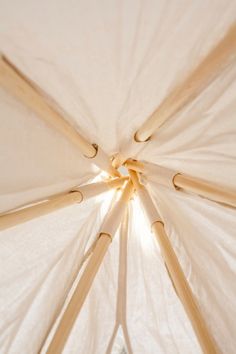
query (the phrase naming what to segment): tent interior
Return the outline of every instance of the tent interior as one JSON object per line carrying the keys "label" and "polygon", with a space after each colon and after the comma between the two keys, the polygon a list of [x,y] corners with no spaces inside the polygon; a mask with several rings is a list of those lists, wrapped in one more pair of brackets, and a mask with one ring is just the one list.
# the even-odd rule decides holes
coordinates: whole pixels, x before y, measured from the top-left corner
{"label": "tent interior", "polygon": [[0,354],[179,354],[234,354],[236,345],[236,106],[236,0],[101,0],[0,0]]}

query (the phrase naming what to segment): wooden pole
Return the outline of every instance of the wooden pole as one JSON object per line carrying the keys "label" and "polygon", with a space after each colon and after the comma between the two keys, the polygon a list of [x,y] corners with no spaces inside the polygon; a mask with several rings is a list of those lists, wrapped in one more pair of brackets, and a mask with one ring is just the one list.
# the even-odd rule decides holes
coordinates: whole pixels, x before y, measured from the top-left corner
{"label": "wooden pole", "polygon": [[144,186],[139,183],[139,180],[136,172],[130,170],[130,175],[136,190],[149,220],[153,232],[160,247],[161,253],[170,275],[178,295],[189,318],[202,349],[205,354],[214,354],[218,353],[217,345],[211,335],[203,318],[196,300],[189,285],[179,262],[164,228],[164,225],[149,194]]}
{"label": "wooden pole", "polygon": [[111,179],[109,179],[105,182],[108,187],[112,189],[114,188],[118,188],[122,187],[123,183],[126,181],[128,181],[129,177],[127,176],[123,176],[123,177]]}
{"label": "wooden pole", "polygon": [[99,240],[97,242],[95,248],[86,268],[80,279],[80,280],[67,307],[60,323],[47,351],[47,354],[58,354],[62,353],[63,349],[68,338],[72,328],[79,313],[81,309],[95,277],[98,270],[109,246],[111,242],[111,237],[107,234],[100,234]]}
{"label": "wooden pole", "polygon": [[88,264],[81,277],[78,284],[66,309],[56,330],[56,331],[47,351],[47,354],[61,354],[70,333],[83,305],[86,298],[103,259],[115,233],[120,223],[128,202],[133,191],[132,183],[128,182],[120,198],[110,211],[105,220],[100,233],[99,234],[99,238],[94,249],[93,253],[90,258]]}
{"label": "wooden pole", "polygon": [[119,176],[118,171],[113,167],[109,158],[104,152],[100,152],[97,145],[89,143],[65,118],[50,105],[42,93],[6,58],[4,56],[0,56],[0,85],[23,103],[38,115],[38,117],[45,121],[62,134],[70,141],[77,146],[85,157],[92,159],[91,161],[96,164],[101,168],[107,171],[111,176]]}
{"label": "wooden pole", "polygon": [[220,75],[225,68],[236,58],[236,23],[228,31],[225,36],[205,58],[182,84],[174,88],[172,92],[164,99],[160,105],[135,134],[134,139],[138,142],[148,141],[158,128],[168,119],[176,114],[185,106],[193,101],[216,77]]}
{"label": "wooden pole", "polygon": [[129,159],[125,161],[124,166],[128,169],[133,170],[140,173],[144,173],[146,172],[145,167],[145,163],[143,163],[140,161],[138,161],[133,159]]}
{"label": "wooden pole", "polygon": [[52,196],[49,197],[37,202],[37,204],[32,205],[33,203],[31,201],[30,205],[26,205],[8,212],[6,213],[0,214],[0,231],[17,225],[23,223],[32,219],[52,212],[58,209],[63,208],[76,203],[80,203],[86,199],[90,198],[105,192],[113,188],[120,188],[127,179],[126,177],[110,180],[104,182],[94,183],[75,188],[68,192],[63,193]]}
{"label": "wooden pole", "polygon": [[[236,207],[236,191],[230,189],[226,187],[219,186],[215,184],[193,177],[177,172],[173,171],[173,176],[172,180],[167,184],[172,183],[176,190],[182,189],[188,192],[197,194],[203,197],[207,198],[216,202],[223,203],[232,207]],[[150,168],[148,163],[132,160],[127,160],[124,165],[128,168],[140,173],[146,174],[151,180],[155,178],[156,181],[160,181],[158,178],[159,174],[158,172],[168,170],[163,167],[152,164]],[[160,184],[164,183],[163,182],[163,177],[162,180]]]}
{"label": "wooden pole", "polygon": [[152,230],[160,247],[163,258],[164,259],[172,280],[177,293],[182,303],[189,318],[196,335],[199,341],[201,347],[204,353],[209,354],[218,353],[217,345],[211,335],[203,318],[196,300],[182,270],[179,262],[174,251],[167,235],[164,228],[164,224],[160,221],[156,221],[152,226]]}
{"label": "wooden pole", "polygon": [[230,206],[236,207],[236,191],[209,183],[209,182],[199,180],[199,179],[179,173],[174,176],[173,183],[177,189],[183,189],[189,192],[194,193],[199,195],[217,202],[223,203]]}

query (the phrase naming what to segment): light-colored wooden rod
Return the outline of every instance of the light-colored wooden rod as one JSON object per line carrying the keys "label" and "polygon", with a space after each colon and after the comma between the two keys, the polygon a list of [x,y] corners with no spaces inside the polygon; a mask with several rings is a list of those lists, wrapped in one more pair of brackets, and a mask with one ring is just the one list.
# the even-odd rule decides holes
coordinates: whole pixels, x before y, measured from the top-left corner
{"label": "light-colored wooden rod", "polygon": [[138,172],[132,169],[128,169],[128,172],[131,180],[133,184],[134,188],[137,192],[139,192],[143,190],[146,190],[142,184],[140,183],[139,176],[140,176]]}
{"label": "light-colored wooden rod", "polygon": [[91,158],[96,154],[96,148],[91,144],[86,141],[63,117],[50,106],[48,104],[40,92],[37,91],[28,81],[5,57],[1,56],[0,63],[0,81],[1,85],[5,88],[12,94],[19,99],[28,107],[33,111],[39,115],[39,117],[51,125],[63,134],[67,136],[67,138],[80,148],[83,153],[87,156]]}
{"label": "light-colored wooden rod", "polygon": [[[120,152],[118,153],[117,153],[113,156],[112,157],[112,166],[117,169],[118,169],[122,166],[126,159]],[[131,143],[132,143],[132,141],[128,142]]]}
{"label": "light-colored wooden rod", "polygon": [[193,177],[182,174],[176,174],[173,180],[174,185],[179,189],[182,189],[192,193],[194,193],[214,201],[218,202],[223,203],[230,206],[236,207],[236,191],[216,185]]}
{"label": "light-colored wooden rod", "polygon": [[78,315],[83,305],[87,295],[90,289],[94,279],[103,259],[106,252],[111,242],[110,236],[106,234],[101,234],[85,270],[81,277],[79,282],[67,307],[60,323],[47,351],[47,354],[58,354],[62,353],[63,349]]}
{"label": "light-colored wooden rod", "polygon": [[[116,210],[116,203],[110,211],[105,219],[96,245],[85,270],[80,279],[68,305],[62,317],[47,351],[47,354],[61,354],[72,329],[91,287],[94,279],[98,271],[102,261],[114,235],[103,231],[104,227],[107,231],[107,225],[113,222],[114,213],[113,210]],[[128,182],[120,198],[117,203],[122,209],[123,213],[119,214],[119,220],[116,224],[116,229],[117,229],[121,221],[126,208],[127,203],[130,198],[133,191],[132,184]],[[109,220],[111,215],[111,220]]]}
{"label": "light-colored wooden rod", "polygon": [[[70,141],[78,147],[84,156],[92,159],[91,162],[97,164],[101,168],[106,170],[110,174],[114,176],[119,176],[117,170],[113,167],[109,159],[110,158],[103,153],[102,158],[96,159],[97,152],[97,147],[93,144],[89,143],[84,137],[80,135],[76,129],[50,105],[42,93],[21,73],[19,71],[10,61],[3,56],[0,56],[0,85],[15,97],[25,104],[29,108],[36,113],[38,117],[45,121],[62,134]],[[103,158],[107,161],[102,161]]]}
{"label": "light-colored wooden rod", "polygon": [[133,170],[140,173],[145,173],[145,165],[141,162],[136,160],[128,159],[129,160],[125,161],[124,166],[128,169]]}
{"label": "light-colored wooden rod", "polygon": [[211,51],[190,75],[181,84],[174,88],[172,92],[165,98],[159,106],[135,134],[135,140],[142,142],[147,141],[164,122],[176,114],[185,106],[193,101],[216,77],[220,75],[227,66],[236,59],[236,23],[229,30],[224,37]]}
{"label": "light-colored wooden rod", "polygon": [[30,203],[30,205],[26,205],[21,207],[2,214],[0,214],[0,230],[3,230],[12,227],[30,220],[34,218],[39,217],[52,212],[58,209],[71,205],[75,203],[80,203],[85,200],[100,194],[106,192],[112,188],[120,188],[127,179],[127,176],[122,178],[113,179],[103,182],[93,183],[79,187],[76,187],[70,191],[45,198],[41,201],[37,201],[37,204]]}
{"label": "light-colored wooden rod", "polygon": [[196,335],[199,341],[200,346],[205,354],[214,354],[219,353],[217,346],[209,331],[200,311],[199,307],[196,300],[186,279],[179,262],[174,251],[167,235],[165,231],[164,226],[162,222],[157,222],[152,225],[152,230],[155,236],[160,247],[163,258],[165,262],[178,295],[189,318]]}
{"label": "light-colored wooden rod", "polygon": [[129,177],[127,176],[123,176],[123,177],[111,179],[107,180],[106,182],[109,188],[113,189],[114,188],[118,188],[122,186],[125,181],[128,181]]}
{"label": "light-colored wooden rod", "polygon": [[[145,175],[151,180],[156,181],[167,186],[171,184],[178,190],[184,190],[188,192],[196,194],[209,199],[216,202],[223,203],[232,207],[236,207],[236,190],[228,189],[230,188],[217,185],[211,182],[209,182],[177,172],[173,171],[171,181],[164,182],[165,176],[163,179],[164,172],[168,170],[163,167],[156,165],[138,161],[132,160],[127,160],[124,165],[128,168]],[[162,178],[160,178],[160,173],[162,174]],[[171,176],[171,173],[168,174]]]}
{"label": "light-colored wooden rod", "polygon": [[148,192],[144,186],[139,183],[139,179],[137,173],[134,171],[129,171],[132,180],[135,188],[141,201],[144,211],[148,218],[150,225],[160,247],[161,253],[174,285],[176,291],[191,322],[193,328],[198,339],[202,349],[205,354],[214,354],[218,353],[217,346],[209,331],[203,318],[196,300],[189,285],[179,262],[164,228],[164,225]]}
{"label": "light-colored wooden rod", "polygon": [[38,217],[52,212],[60,208],[62,208],[75,203],[80,203],[82,200],[82,196],[80,192],[75,191],[75,192],[68,193],[63,195],[60,195],[54,198],[52,197],[47,200],[34,205],[29,206],[21,209],[14,210],[10,212],[0,215],[0,229],[1,231],[5,229],[13,227],[17,225]]}

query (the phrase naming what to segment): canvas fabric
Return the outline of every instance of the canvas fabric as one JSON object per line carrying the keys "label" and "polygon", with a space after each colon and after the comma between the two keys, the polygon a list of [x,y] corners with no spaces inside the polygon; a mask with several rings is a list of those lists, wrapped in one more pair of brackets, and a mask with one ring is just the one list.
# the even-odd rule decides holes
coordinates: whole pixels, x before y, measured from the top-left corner
{"label": "canvas fabric", "polygon": [[[96,143],[110,156],[120,151],[124,156],[151,162],[235,190],[236,170],[236,127],[235,123],[236,61],[232,62],[195,100],[161,127],[150,142],[138,149],[134,146],[127,147],[135,132],[174,87],[186,77],[225,34],[236,18],[236,2],[232,0],[117,1],[29,0],[0,0],[0,49],[48,98],[75,128],[91,142]],[[128,353],[132,354],[201,353],[200,348],[188,319],[168,277],[158,246],[142,213],[138,200],[135,196],[130,205],[128,229],[121,248],[121,228],[116,234],[64,349],[64,354],[110,354]],[[84,254],[95,238],[109,207],[112,193],[108,193],[78,205],[74,205],[6,230],[0,233],[0,353],[5,354],[26,354],[45,353],[61,316],[86,263],[82,265]],[[235,262],[236,213],[234,209],[182,191],[175,191],[150,181],[148,189],[165,224],[166,230],[206,322],[222,353],[233,354],[235,350],[236,313]],[[90,159],[84,158],[77,148],[8,93],[0,88],[0,211],[2,212],[94,180],[100,172]],[[123,285],[121,294],[122,306],[117,302],[120,280]],[[125,268],[119,260],[121,249],[125,250]],[[115,333],[118,311],[122,312],[122,320]],[[114,342],[108,347],[114,333]]]}

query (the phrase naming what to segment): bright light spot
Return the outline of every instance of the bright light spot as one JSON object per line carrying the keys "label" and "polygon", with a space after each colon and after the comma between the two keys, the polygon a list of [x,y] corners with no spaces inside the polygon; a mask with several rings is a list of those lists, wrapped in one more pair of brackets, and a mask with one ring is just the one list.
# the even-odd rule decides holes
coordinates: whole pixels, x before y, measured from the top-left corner
{"label": "bright light spot", "polygon": [[109,174],[107,172],[103,171],[100,173],[95,177],[91,180],[91,183],[95,183],[100,182],[106,180],[110,179],[109,178]]}
{"label": "bright light spot", "polygon": [[[130,201],[131,207],[131,211],[130,216],[129,223],[131,227],[130,229],[133,235],[138,238],[138,242],[140,242],[144,251],[149,253],[154,251],[158,252],[159,247],[155,239],[154,235],[151,231],[151,227],[143,210],[142,206],[138,197],[135,192]],[[105,193],[103,193],[95,197],[95,203],[100,203],[100,207],[101,215],[105,215],[113,203],[115,203],[120,197],[122,193],[122,188],[116,190],[111,190]],[[91,183],[95,183],[107,180],[108,179],[107,174],[102,172],[91,181]],[[124,175],[124,172],[119,169],[122,174]],[[127,169],[123,167],[126,172],[127,175]]]}
{"label": "bright light spot", "polygon": [[129,174],[127,168],[123,166],[120,166],[118,169],[119,172],[124,176],[128,176]]}
{"label": "bright light spot", "polygon": [[154,243],[156,248],[155,251],[157,250],[158,252],[159,247],[155,239],[154,235],[151,231],[151,227],[144,212],[141,204],[138,197],[136,195],[132,201],[132,214],[130,220],[132,227],[132,232],[134,232],[137,238],[138,236],[144,250],[148,252],[153,252],[154,246],[153,248]]}
{"label": "bright light spot", "polygon": [[[106,192],[99,194],[93,199],[95,203],[100,203],[101,207],[100,208],[101,215],[105,215],[106,214],[113,199],[113,198],[117,199],[118,195],[120,196],[121,192],[121,190],[116,191],[115,189],[110,189],[110,191],[108,187],[107,192]],[[92,183],[96,183],[103,182],[109,179],[109,175],[105,172],[102,172],[90,181]]]}

